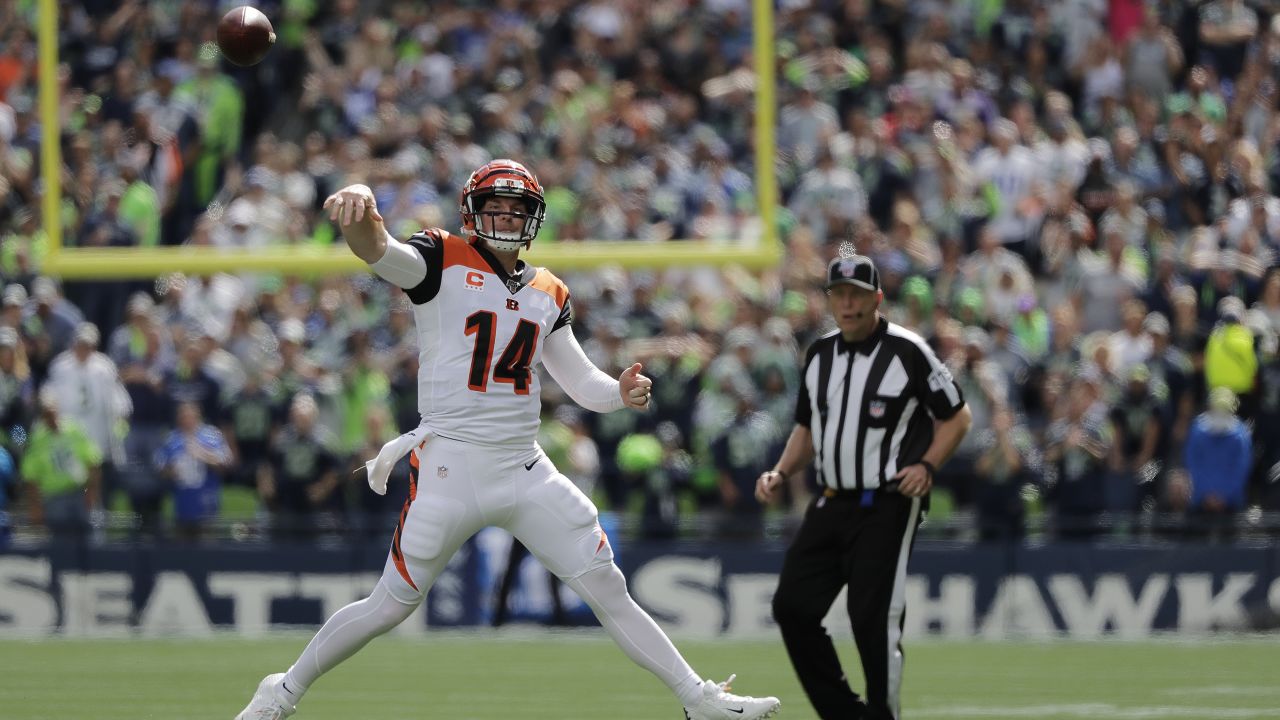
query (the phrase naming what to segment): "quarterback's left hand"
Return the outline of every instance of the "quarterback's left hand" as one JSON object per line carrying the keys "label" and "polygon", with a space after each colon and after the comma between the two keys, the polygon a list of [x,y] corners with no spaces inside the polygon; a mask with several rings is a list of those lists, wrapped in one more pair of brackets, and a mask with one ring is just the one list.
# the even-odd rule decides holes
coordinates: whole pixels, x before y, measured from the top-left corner
{"label": "quarterback's left hand", "polygon": [[622,372],[618,379],[619,383],[619,390],[625,406],[640,409],[648,407],[650,400],[652,380],[641,374],[642,364],[636,363]]}

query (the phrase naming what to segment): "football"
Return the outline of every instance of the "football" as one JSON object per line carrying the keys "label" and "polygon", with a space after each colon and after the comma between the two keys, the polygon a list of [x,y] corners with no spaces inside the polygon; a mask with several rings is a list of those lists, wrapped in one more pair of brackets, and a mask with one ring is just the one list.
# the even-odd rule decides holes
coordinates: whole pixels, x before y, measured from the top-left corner
{"label": "football", "polygon": [[232,63],[239,66],[253,66],[262,60],[275,42],[276,38],[271,22],[260,10],[250,6],[240,6],[229,11],[221,19],[217,28],[217,43],[223,55]]}

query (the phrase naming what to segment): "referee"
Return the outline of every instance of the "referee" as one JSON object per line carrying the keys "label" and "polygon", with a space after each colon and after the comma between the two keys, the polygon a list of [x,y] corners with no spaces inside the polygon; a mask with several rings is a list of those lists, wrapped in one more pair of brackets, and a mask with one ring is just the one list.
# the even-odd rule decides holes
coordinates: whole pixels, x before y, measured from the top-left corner
{"label": "referee", "polygon": [[[868,257],[835,258],[828,266],[826,284],[830,310],[839,330],[816,340],[807,351],[792,431],[777,465],[757,478],[756,495],[763,502],[774,500],[777,487],[812,461],[820,488],[785,558],[772,608],[792,663],[815,710],[823,720],[897,720],[899,716],[903,660],[901,645],[906,568],[915,532],[936,470],[951,454],[970,427],[971,415],[948,370],[919,335],[884,319],[878,311],[883,298],[877,269]],[[866,682],[866,702],[849,687],[832,641],[821,623],[843,586],[848,585],[848,611]]]}

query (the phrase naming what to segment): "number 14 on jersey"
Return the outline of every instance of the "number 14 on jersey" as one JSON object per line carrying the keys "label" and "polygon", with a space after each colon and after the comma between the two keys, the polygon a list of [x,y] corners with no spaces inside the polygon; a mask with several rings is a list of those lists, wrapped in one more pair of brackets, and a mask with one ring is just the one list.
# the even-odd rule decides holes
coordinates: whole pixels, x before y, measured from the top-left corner
{"label": "number 14 on jersey", "polygon": [[[493,382],[511,384],[516,395],[528,395],[531,383],[531,366],[540,333],[540,326],[522,318],[492,369]],[[497,316],[492,311],[482,310],[467,316],[465,324],[465,335],[474,337],[474,344],[468,377],[468,389],[477,392],[487,392],[491,365],[495,347],[495,331]]]}

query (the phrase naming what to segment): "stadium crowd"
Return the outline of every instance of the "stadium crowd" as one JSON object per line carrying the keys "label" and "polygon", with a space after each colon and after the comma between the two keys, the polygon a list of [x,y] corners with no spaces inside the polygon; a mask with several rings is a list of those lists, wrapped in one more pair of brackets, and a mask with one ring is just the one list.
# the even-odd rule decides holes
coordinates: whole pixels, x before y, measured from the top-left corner
{"label": "stadium crowd", "polygon": [[[656,380],[653,412],[592,415],[547,390],[542,441],[559,467],[651,538],[677,536],[692,510],[718,535],[758,537],[766,515],[751,490],[791,426],[799,355],[827,326],[819,282],[826,259],[856,249],[881,267],[888,316],[927,337],[961,383],[975,426],[938,482],[983,538],[1020,538],[1030,516],[1064,537],[1148,532],[1229,534],[1280,506],[1280,145],[1280,4],[1272,0],[907,2],[903,0],[785,0],[777,6],[778,157],[786,264],[763,273],[711,268],[565,273],[587,354],[612,374],[637,359]],[[392,231],[402,237],[424,226],[457,227],[457,193],[469,172],[493,156],[522,159],[550,190],[540,243],[690,238],[751,242],[760,236],[753,181],[751,12],[748,0],[581,2],[262,2],[281,39],[261,66],[240,70],[221,61],[211,40],[223,2],[83,0],[59,4],[64,235],[75,246],[326,244],[341,240],[318,206],[331,190],[367,178]],[[207,535],[229,487],[254,494],[276,536],[382,527],[401,499],[369,494],[358,471],[384,441],[416,423],[416,358],[407,299],[371,276],[308,279],[268,274],[169,276],[152,282],[56,281],[40,273],[47,246],[41,229],[33,1],[0,6],[0,275],[0,417],[9,458],[0,458],[0,514],[75,531],[101,522],[100,508],[132,510],[137,532],[170,532],[158,521],[169,497],[180,538]],[[796,511],[808,491],[798,478],[786,501]]]}

